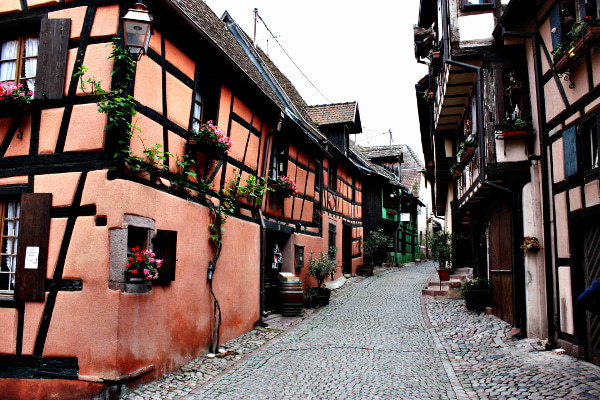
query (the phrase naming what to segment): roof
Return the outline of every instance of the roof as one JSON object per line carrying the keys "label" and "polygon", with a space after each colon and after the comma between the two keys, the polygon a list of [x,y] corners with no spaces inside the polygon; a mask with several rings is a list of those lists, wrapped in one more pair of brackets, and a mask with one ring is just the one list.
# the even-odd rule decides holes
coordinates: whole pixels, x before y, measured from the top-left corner
{"label": "roof", "polygon": [[355,121],[358,106],[356,101],[351,102],[308,106],[307,111],[313,121],[319,125],[341,124],[346,123],[354,123]]}
{"label": "roof", "polygon": [[403,186],[407,188],[413,195],[418,196],[420,186],[421,172],[424,168],[421,162],[413,151],[408,145],[400,144],[401,145],[385,146],[372,146],[364,147],[360,146],[359,148],[363,155],[370,160],[376,161],[375,160],[401,156],[400,173],[400,180]]}
{"label": "roof", "polygon": [[253,81],[257,84],[258,87],[283,110],[284,106],[268,83],[253,64],[242,47],[227,28],[226,24],[216,15],[204,1],[188,0],[167,0],[174,6],[184,14],[197,30],[204,34],[208,39],[212,41],[221,52],[231,59],[233,63]]}

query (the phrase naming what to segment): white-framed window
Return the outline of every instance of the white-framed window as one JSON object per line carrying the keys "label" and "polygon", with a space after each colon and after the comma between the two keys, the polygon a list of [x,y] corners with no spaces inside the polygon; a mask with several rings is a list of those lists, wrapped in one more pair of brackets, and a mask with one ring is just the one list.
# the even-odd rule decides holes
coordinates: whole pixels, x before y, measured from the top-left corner
{"label": "white-framed window", "polygon": [[200,127],[203,122],[204,101],[202,94],[196,91],[194,95],[193,107],[192,120],[192,131],[199,131]]}
{"label": "white-framed window", "polygon": [[36,72],[38,55],[39,37],[35,36],[25,36],[10,40],[0,42],[0,82],[13,82],[16,84],[23,84],[29,91],[35,91]]}
{"label": "white-framed window", "polygon": [[14,294],[15,282],[17,258],[17,252],[20,217],[20,203],[17,201],[2,201],[0,204],[0,220],[1,224],[0,229],[1,246],[0,253],[0,294]]}

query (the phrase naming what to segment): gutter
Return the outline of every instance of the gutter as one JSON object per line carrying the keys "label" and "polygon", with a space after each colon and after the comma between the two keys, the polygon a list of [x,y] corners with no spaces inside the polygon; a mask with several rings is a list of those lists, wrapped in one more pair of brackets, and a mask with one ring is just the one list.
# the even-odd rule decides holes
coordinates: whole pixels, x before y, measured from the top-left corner
{"label": "gutter", "polygon": [[[542,132],[543,123],[542,114],[546,116],[545,105],[541,90],[543,86],[541,82],[541,57],[539,51],[538,41],[536,35],[532,33],[528,33],[511,31],[505,31],[502,26],[502,36],[517,37],[531,40],[534,59],[534,75],[536,90],[536,100],[539,112],[537,114],[540,142],[542,193],[542,215],[543,221],[550,221],[550,204],[549,199],[550,193],[549,178],[547,168],[548,162],[546,149],[548,144],[544,132]],[[553,284],[554,279],[553,275],[552,260],[553,255],[550,247],[546,243],[551,243],[552,237],[551,235],[550,224],[545,223],[543,226],[543,235],[545,247],[544,251],[544,255],[546,279],[546,297],[547,307],[548,337],[554,339],[557,329],[556,323],[554,317],[555,311],[558,307],[554,293],[556,289]],[[548,288],[553,288],[553,291],[549,291]]]}

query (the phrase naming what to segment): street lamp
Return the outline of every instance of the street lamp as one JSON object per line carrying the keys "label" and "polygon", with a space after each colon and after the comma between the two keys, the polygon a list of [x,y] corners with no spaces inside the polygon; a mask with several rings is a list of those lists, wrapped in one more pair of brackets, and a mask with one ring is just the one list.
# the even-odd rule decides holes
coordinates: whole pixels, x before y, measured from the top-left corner
{"label": "street lamp", "polygon": [[139,0],[132,9],[129,9],[126,15],[122,19],[122,23],[124,34],[124,39],[125,45],[129,50],[130,53],[137,61],[146,53],[151,35],[152,16],[148,12],[146,6]]}

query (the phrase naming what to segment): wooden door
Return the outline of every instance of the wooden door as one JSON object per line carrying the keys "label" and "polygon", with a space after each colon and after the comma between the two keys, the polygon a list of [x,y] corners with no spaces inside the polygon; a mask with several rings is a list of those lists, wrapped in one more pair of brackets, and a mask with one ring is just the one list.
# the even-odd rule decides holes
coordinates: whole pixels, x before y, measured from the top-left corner
{"label": "wooden door", "polygon": [[[584,262],[585,288],[589,287],[596,279],[600,277],[600,224],[596,223],[591,225],[585,230],[583,247],[584,251]],[[596,364],[600,364],[600,315],[587,311],[586,316],[587,355],[588,359]]]}
{"label": "wooden door", "polygon": [[511,211],[508,203],[503,203],[493,211],[489,227],[490,237],[490,275],[492,287],[493,303],[494,314],[512,325],[514,321],[513,269],[512,231],[511,224]]}
{"label": "wooden door", "polygon": [[352,274],[352,228],[349,223],[343,222],[342,239],[342,266],[344,274]]}

